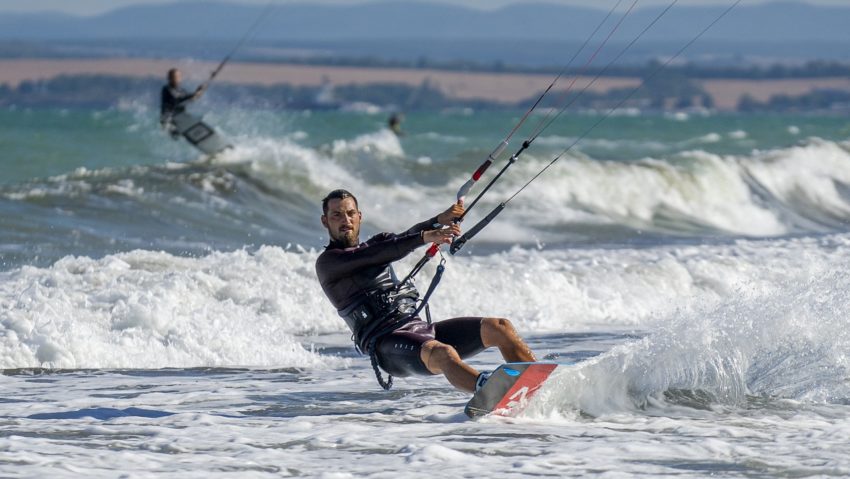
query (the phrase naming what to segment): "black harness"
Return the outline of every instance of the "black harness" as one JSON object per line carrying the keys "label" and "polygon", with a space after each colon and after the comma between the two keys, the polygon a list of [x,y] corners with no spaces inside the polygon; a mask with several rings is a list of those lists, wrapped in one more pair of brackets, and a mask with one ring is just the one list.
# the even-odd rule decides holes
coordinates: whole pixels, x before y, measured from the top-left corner
{"label": "black harness", "polygon": [[385,382],[378,366],[376,344],[379,339],[417,319],[421,311],[425,309],[428,324],[432,324],[428,302],[435,290],[445,269],[443,260],[439,265],[426,293],[421,299],[419,293],[414,284],[414,274],[408,275],[403,281],[399,281],[391,265],[386,266],[367,288],[361,300],[338,312],[352,332],[352,338],[359,353],[369,355],[376,378],[383,389],[388,390],[392,387],[393,378],[390,374]]}

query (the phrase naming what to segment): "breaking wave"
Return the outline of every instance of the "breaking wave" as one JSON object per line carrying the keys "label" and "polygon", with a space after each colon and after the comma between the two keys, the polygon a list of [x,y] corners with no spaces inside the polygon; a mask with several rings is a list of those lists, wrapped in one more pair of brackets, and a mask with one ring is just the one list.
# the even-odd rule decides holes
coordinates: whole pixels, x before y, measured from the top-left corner
{"label": "breaking wave", "polygon": [[[731,245],[541,251],[519,248],[489,255],[450,258],[442,284],[430,302],[435,319],[473,315],[493,315],[511,318],[524,335],[603,329],[662,330],[635,344],[629,344],[565,374],[566,403],[589,407],[582,402],[595,397],[619,397],[611,392],[618,387],[640,400],[673,387],[699,387],[734,397],[744,390],[774,394],[794,388],[785,375],[769,372],[788,366],[784,374],[794,373],[794,363],[784,358],[810,351],[809,357],[837,358],[847,339],[842,327],[846,302],[846,277],[829,273],[850,261],[850,236],[842,234],[812,239],[741,241]],[[0,274],[0,369],[35,367],[64,368],[146,368],[206,366],[333,367],[346,364],[347,360],[313,350],[314,337],[330,334],[350,350],[346,326],[326,300],[315,277],[314,263],[319,251],[269,246],[190,258],[142,250],[94,258],[68,256],[45,268],[26,266]],[[414,254],[398,265],[398,271],[407,271],[417,259]],[[773,375],[747,375],[757,367]],[[732,378],[727,382],[704,382],[717,377]],[[433,275],[434,264],[427,266],[424,275]],[[608,388],[602,396],[592,390]]]}
{"label": "breaking wave", "polygon": [[[195,240],[209,249],[233,248],[243,244],[290,243],[319,246],[322,231],[317,221],[319,199],[330,189],[345,187],[360,197],[368,226],[378,229],[401,229],[413,218],[428,217],[451,200],[468,173],[473,155],[450,158],[407,157],[397,137],[385,130],[315,147],[300,144],[297,135],[276,139],[266,137],[243,139],[237,148],[212,161],[87,170],[82,168],[64,175],[0,187],[0,195],[18,213],[39,209],[47,216],[63,213],[95,224],[105,211],[112,216],[109,227],[67,232],[70,237],[106,231],[112,241],[176,251],[174,245],[196,251],[186,238],[203,231]],[[515,200],[498,221],[478,238],[478,242],[494,245],[594,242],[601,238],[627,240],[645,235],[759,237],[846,231],[850,215],[850,155],[847,144],[813,139],[799,145],[741,155],[722,155],[696,150],[626,161],[594,158],[575,152],[558,163]],[[523,158],[483,201],[480,210],[491,208],[510,195],[550,159],[538,152]],[[149,224],[156,235],[137,234],[138,224]],[[173,221],[175,228],[163,228],[162,221]],[[12,229],[27,227],[12,220]],[[64,226],[54,218],[50,227]],[[469,215],[474,220],[485,211]]]}

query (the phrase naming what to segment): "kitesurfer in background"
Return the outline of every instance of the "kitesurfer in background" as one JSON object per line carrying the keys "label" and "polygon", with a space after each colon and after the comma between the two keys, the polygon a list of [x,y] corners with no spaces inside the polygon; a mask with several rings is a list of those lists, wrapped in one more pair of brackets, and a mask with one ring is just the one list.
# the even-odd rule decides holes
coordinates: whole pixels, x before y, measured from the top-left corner
{"label": "kitesurfer in background", "polygon": [[203,95],[206,85],[202,84],[196,88],[193,93],[189,93],[180,86],[182,79],[182,74],[177,68],[173,68],[168,71],[167,76],[168,83],[164,85],[161,91],[161,115],[160,120],[162,127],[168,131],[174,139],[179,138],[179,134],[172,120],[173,116],[185,111],[186,104],[197,99]]}
{"label": "kitesurfer in background", "polygon": [[378,366],[390,375],[399,376],[443,374],[455,388],[469,392],[476,390],[486,381],[488,374],[478,372],[462,360],[493,346],[498,347],[505,360],[511,362],[536,361],[533,353],[519,336],[509,320],[501,318],[465,317],[429,323],[416,316],[410,317],[411,311],[415,311],[418,293],[412,283],[400,283],[390,264],[402,259],[419,247],[429,243],[447,244],[461,232],[458,224],[451,224],[465,212],[462,204],[458,203],[436,216],[414,226],[402,233],[380,233],[361,243],[359,238],[362,216],[357,200],[350,192],[341,189],[330,192],[323,200],[322,224],[328,231],[330,240],[325,250],[317,259],[316,271],[324,292],[352,331],[352,338],[360,351],[371,356],[380,382],[387,388],[379,374]]}
{"label": "kitesurfer in background", "polygon": [[404,133],[401,128],[401,124],[404,119],[404,115],[400,113],[393,113],[388,120],[388,126],[390,130],[398,136],[404,136]]}

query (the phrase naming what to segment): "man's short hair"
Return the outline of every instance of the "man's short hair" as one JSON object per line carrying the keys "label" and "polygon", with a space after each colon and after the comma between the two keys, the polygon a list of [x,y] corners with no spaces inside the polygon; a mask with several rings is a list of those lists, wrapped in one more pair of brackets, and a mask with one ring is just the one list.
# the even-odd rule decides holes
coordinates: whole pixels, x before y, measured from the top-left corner
{"label": "man's short hair", "polygon": [[341,200],[347,198],[351,198],[355,201],[355,206],[359,208],[359,205],[357,199],[353,194],[348,191],[344,189],[336,189],[327,194],[325,198],[323,198],[322,202],[323,214],[327,215],[328,209],[328,205],[329,201],[333,199],[337,199]]}
{"label": "man's short hair", "polygon": [[179,71],[177,68],[172,68],[168,70],[167,77],[169,80]]}

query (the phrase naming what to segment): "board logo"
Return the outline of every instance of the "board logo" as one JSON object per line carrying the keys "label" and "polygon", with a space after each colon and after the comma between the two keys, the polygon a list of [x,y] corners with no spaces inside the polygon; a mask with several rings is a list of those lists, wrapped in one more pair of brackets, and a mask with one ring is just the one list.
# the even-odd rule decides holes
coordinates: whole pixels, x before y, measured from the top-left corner
{"label": "board logo", "polygon": [[518,407],[524,407],[528,399],[529,387],[525,386],[518,390],[508,398],[509,400],[507,405],[507,409],[510,409]]}
{"label": "board logo", "polygon": [[517,371],[517,370],[505,367],[503,369],[506,374],[510,376],[515,377],[520,375],[520,371]]}

